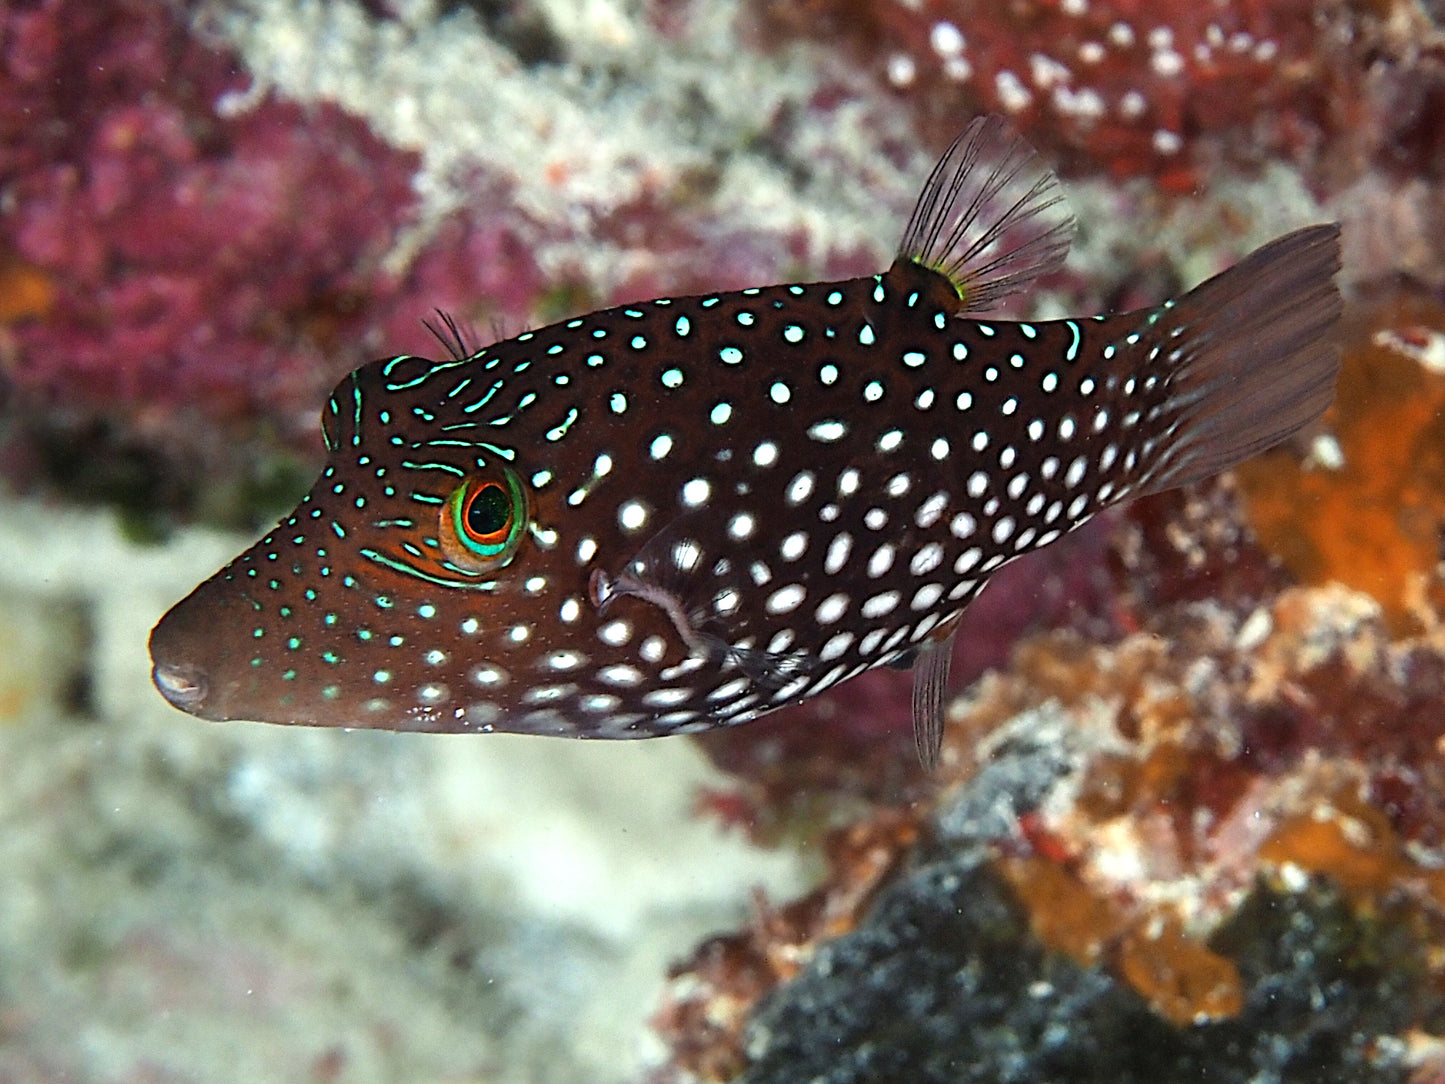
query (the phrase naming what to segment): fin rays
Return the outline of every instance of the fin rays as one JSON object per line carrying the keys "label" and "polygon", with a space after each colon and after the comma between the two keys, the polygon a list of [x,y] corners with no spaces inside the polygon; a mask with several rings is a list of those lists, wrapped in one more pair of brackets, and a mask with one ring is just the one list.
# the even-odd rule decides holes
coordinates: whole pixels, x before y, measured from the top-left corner
{"label": "fin rays", "polygon": [[975,119],[955,141],[933,169],[918,200],[900,244],[899,257],[920,263],[947,276],[960,298],[959,314],[983,313],[1029,288],[1039,277],[1058,268],[1066,257],[1076,225],[1058,180],[1029,145],[1009,131],[1000,117],[991,116]]}
{"label": "fin rays", "polygon": [[1318,418],[1333,400],[1340,353],[1334,337],[1343,304],[1333,277],[1340,267],[1339,226],[1331,224],[1303,228],[1265,245],[1234,266],[1190,291],[1153,323],[1137,344],[1146,365],[1151,353],[1162,353],[1175,368],[1163,414],[1176,435],[1165,444],[1141,491],[1154,492],[1195,482],[1226,469],[1280,442]]}
{"label": "fin rays", "polygon": [[922,767],[930,771],[936,766],[941,747],[954,641],[953,622],[948,633],[940,638],[932,639],[921,645],[913,664],[912,715],[915,744]]}

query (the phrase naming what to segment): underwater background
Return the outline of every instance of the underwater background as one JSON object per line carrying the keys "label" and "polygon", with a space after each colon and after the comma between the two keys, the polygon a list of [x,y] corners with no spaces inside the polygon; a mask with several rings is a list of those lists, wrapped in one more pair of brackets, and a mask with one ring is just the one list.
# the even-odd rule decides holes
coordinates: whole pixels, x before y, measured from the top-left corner
{"label": "underwater background", "polygon": [[[416,1081],[634,1084],[943,1081],[1445,1082],[1445,6],[1434,0],[451,0],[9,0],[0,24],[0,1082]],[[160,614],[292,506],[323,458],[317,415],[336,379],[375,356],[441,351],[421,322],[443,309],[484,340],[601,307],[655,296],[865,274],[886,267],[929,165],[968,119],[1000,112],[1057,166],[1080,224],[1069,262],[1017,315],[1039,319],[1140,307],[1178,293],[1290,227],[1343,223],[1344,359],[1337,403],[1315,431],[1219,480],[1137,502],[1000,574],[966,615],[941,768],[923,774],[911,747],[908,674],[881,671],[757,723],[696,738],[626,743],[306,730],[196,721],[169,708],[151,687],[145,637]]]}

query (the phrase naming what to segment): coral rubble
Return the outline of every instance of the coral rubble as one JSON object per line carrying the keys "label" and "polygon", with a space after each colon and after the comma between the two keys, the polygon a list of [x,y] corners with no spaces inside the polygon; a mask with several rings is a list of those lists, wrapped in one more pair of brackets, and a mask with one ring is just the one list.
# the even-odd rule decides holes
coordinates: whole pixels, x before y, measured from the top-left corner
{"label": "coral rubble", "polygon": [[1167,3],[1145,6],[1129,0],[1027,0],[1007,4],[980,0],[880,0],[759,0],[753,6],[761,40],[804,38],[845,45],[878,80],[909,103],[925,126],[946,140],[959,114],[988,111],[1002,113],[1080,170],[1102,168],[1118,176],[1149,174],[1176,191],[1188,191],[1200,181],[1200,163],[1192,153],[1203,145],[1255,164],[1277,155],[1313,161],[1344,137],[1352,144],[1368,130],[1366,154],[1382,144],[1411,149],[1419,161],[1440,165],[1439,141],[1418,134],[1420,112],[1441,95],[1441,30],[1426,11],[1409,4],[1352,5],[1279,0],[1232,4]]}

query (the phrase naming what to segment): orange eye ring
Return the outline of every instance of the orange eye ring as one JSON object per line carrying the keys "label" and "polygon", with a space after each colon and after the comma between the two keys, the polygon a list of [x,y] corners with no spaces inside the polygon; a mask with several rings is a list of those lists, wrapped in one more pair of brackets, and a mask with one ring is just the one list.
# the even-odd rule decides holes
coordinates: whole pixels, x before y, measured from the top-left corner
{"label": "orange eye ring", "polygon": [[469,479],[454,490],[441,510],[441,541],[443,551],[452,562],[471,571],[484,571],[501,567],[513,558],[530,522],[526,491],[519,477],[509,467],[503,466],[499,475]]}

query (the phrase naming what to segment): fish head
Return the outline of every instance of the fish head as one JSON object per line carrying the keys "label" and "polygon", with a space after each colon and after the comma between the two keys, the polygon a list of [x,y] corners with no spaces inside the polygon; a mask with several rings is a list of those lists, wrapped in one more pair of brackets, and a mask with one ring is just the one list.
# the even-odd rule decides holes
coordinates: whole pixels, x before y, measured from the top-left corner
{"label": "fish head", "polygon": [[207,719],[413,730],[491,729],[505,711],[496,693],[514,667],[495,661],[508,650],[545,650],[551,637],[537,628],[536,615],[560,610],[550,598],[565,588],[573,600],[585,590],[585,574],[556,553],[558,536],[538,519],[549,503],[533,486],[547,475],[528,468],[509,446],[472,430],[453,429],[436,396],[406,395],[413,370],[433,377],[440,365],[420,358],[397,358],[365,365],[339,383],[322,415],[329,460],[313,488],[273,530],[174,606],[153,629],[150,641],[155,686],[173,706]]}

